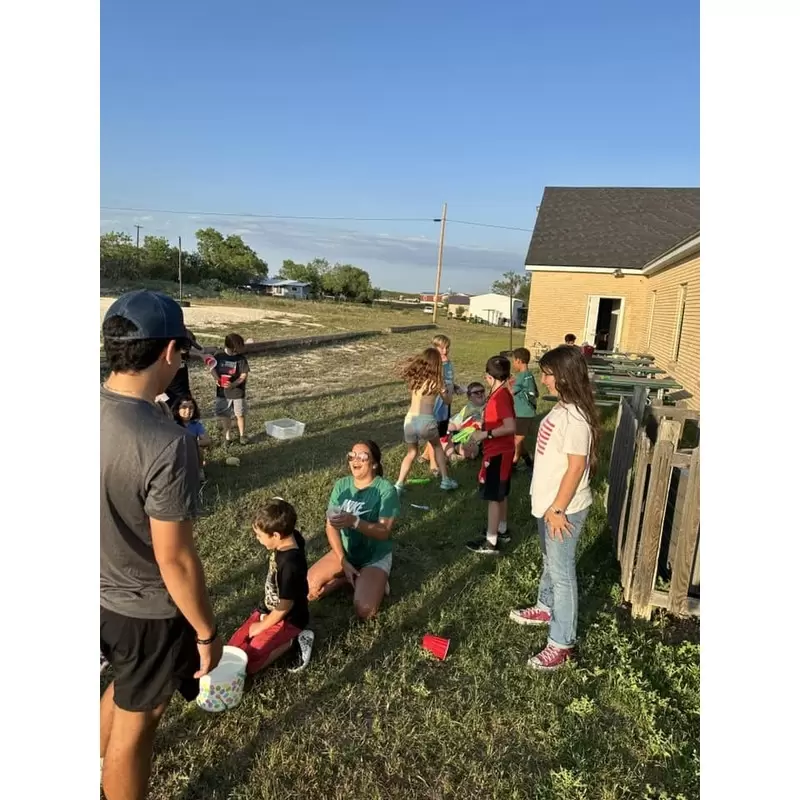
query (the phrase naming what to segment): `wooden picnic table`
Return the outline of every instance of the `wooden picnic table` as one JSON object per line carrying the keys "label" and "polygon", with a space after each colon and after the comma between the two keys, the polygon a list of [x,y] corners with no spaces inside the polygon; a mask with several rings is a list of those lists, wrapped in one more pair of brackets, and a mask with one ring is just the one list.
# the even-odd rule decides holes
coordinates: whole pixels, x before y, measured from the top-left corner
{"label": "wooden picnic table", "polygon": [[632,390],[639,386],[644,387],[648,394],[654,391],[659,400],[663,399],[664,391],[668,389],[680,389],[684,387],[672,378],[645,378],[617,375],[595,374],[592,380],[596,387],[628,389]]}
{"label": "wooden picnic table", "polygon": [[638,360],[654,361],[655,357],[653,355],[635,352],[629,352],[625,353],[613,351],[607,351],[593,350],[593,357],[608,358],[618,358]]}
{"label": "wooden picnic table", "polygon": [[591,357],[588,362],[590,365],[593,364],[604,366],[612,365],[613,366],[652,366],[655,361],[648,359],[611,358],[597,358]]}
{"label": "wooden picnic table", "polygon": [[667,374],[665,370],[650,366],[638,366],[608,365],[591,365],[588,367],[590,375],[594,374],[607,375],[617,375],[635,377],[650,377]]}

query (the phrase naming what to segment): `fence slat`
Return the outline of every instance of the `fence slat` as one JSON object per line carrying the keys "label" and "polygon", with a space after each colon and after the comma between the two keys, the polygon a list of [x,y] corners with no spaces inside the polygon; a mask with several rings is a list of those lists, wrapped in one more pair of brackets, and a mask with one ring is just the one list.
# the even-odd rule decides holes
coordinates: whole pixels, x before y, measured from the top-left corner
{"label": "fence slat", "polygon": [[620,399],[609,472],[606,500],[606,508],[610,528],[616,543],[617,559],[621,559],[624,528],[623,523],[631,477],[631,470],[636,444],[636,435],[638,427],[633,410],[625,398]]}
{"label": "fence slat", "polygon": [[645,508],[645,513],[636,561],[636,565],[631,596],[633,617],[649,618],[651,610],[650,601],[654,586],[668,493],[672,475],[672,462],[682,426],[681,422],[663,418],[659,424],[657,441],[654,448],[650,480]]}
{"label": "fence slat", "polygon": [[672,571],[669,594],[669,608],[670,612],[682,615],[689,613],[688,604],[688,594],[694,558],[699,536],[700,510],[700,447],[698,446],[692,454],[691,462],[676,550]]}
{"label": "fence slat", "polygon": [[646,431],[642,430],[639,434],[636,449],[635,461],[633,470],[634,478],[631,493],[630,513],[627,522],[621,567],[621,578],[625,602],[629,601],[630,597],[632,578],[639,535],[640,522],[651,447],[651,443]]}

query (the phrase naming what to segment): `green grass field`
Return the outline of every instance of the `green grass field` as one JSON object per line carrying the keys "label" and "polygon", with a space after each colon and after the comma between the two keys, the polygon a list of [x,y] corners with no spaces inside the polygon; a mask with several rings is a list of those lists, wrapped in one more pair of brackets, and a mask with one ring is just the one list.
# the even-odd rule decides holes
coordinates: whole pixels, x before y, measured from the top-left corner
{"label": "green grass field", "polygon": [[[294,676],[274,666],[258,677],[238,708],[218,716],[175,699],[158,734],[150,796],[157,799],[250,800],[288,797],[321,800],[437,798],[668,799],[699,798],[699,625],[656,614],[652,623],[634,623],[620,603],[618,572],[602,508],[604,472],[595,479],[596,501],[579,550],[580,615],[578,663],[554,674],[535,674],[524,662],[545,643],[546,630],[519,627],[508,619],[508,610],[534,599],[541,565],[528,498],[529,474],[515,477],[509,508],[514,541],[499,559],[471,554],[463,544],[485,524],[485,507],[477,497],[475,462],[455,468],[461,489],[445,495],[435,484],[410,488],[396,529],[392,593],[376,621],[357,622],[347,593],[311,605],[316,644],[310,669]],[[267,560],[250,533],[250,521],[257,504],[278,494],[295,503],[312,562],[325,551],[324,516],[331,485],[346,471],[345,454],[355,440],[373,437],[383,448],[387,476],[395,478],[403,454],[402,423],[408,396],[391,371],[398,358],[427,344],[430,332],[375,337],[338,346],[251,359],[249,446],[215,447],[211,453],[205,497],[208,513],[196,525],[196,536],[222,632],[229,636],[261,597]],[[459,384],[481,379],[486,358],[508,347],[508,332],[451,322],[443,326],[453,339],[452,355]],[[307,423],[304,437],[282,443],[264,437],[264,421],[287,416]],[[452,638],[448,660],[436,663],[418,645],[426,631]],[[192,369],[193,389],[208,415],[214,386],[202,368]],[[606,414],[603,459],[607,461],[614,415]],[[241,457],[240,468],[224,466],[228,453]],[[411,502],[431,506],[430,513],[411,509]]]}

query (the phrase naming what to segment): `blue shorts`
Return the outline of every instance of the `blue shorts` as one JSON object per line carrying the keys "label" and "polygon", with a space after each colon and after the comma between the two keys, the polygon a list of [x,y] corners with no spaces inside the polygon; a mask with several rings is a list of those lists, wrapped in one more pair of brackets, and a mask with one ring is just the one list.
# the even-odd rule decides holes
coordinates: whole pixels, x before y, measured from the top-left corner
{"label": "blue shorts", "polygon": [[436,441],[439,437],[438,424],[432,414],[413,415],[409,414],[405,417],[404,424],[404,440],[406,444],[418,444]]}

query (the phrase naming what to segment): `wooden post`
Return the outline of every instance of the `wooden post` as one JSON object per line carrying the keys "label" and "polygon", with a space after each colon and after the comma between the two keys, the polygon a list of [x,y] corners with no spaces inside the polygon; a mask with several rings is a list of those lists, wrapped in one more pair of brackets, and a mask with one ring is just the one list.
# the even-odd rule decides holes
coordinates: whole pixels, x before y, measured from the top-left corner
{"label": "wooden post", "polygon": [[632,579],[641,521],[641,515],[651,447],[651,442],[645,430],[639,432],[633,473],[634,479],[631,494],[630,514],[627,521],[627,528],[622,551],[621,572],[621,580],[623,588],[623,595],[625,602],[629,602],[632,586]]}
{"label": "wooden post", "polygon": [[181,238],[179,235],[178,249],[179,247],[178,258],[178,271],[179,293],[179,302],[182,302],[182,247]]}
{"label": "wooden post", "polygon": [[698,446],[692,453],[687,487],[682,512],[674,563],[673,562],[669,594],[669,611],[682,615],[688,614],[688,594],[694,558],[699,536],[700,510],[700,447]]}
{"label": "wooden post", "polygon": [[447,204],[445,201],[442,211],[439,246],[438,253],[436,282],[435,283],[434,301],[432,322],[435,324],[437,320],[438,312],[439,293],[442,269],[443,257],[443,252],[445,233],[447,210]]}
{"label": "wooden post", "polygon": [[643,421],[646,408],[647,394],[647,387],[639,385],[634,387],[632,402],[632,405],[637,423],[641,425]]}
{"label": "wooden post", "polygon": [[654,448],[641,537],[639,544],[634,571],[631,598],[633,616],[649,619],[651,611],[651,597],[654,586],[668,493],[673,469],[672,460],[678,441],[681,424],[677,421],[662,419],[659,425],[657,441]]}

